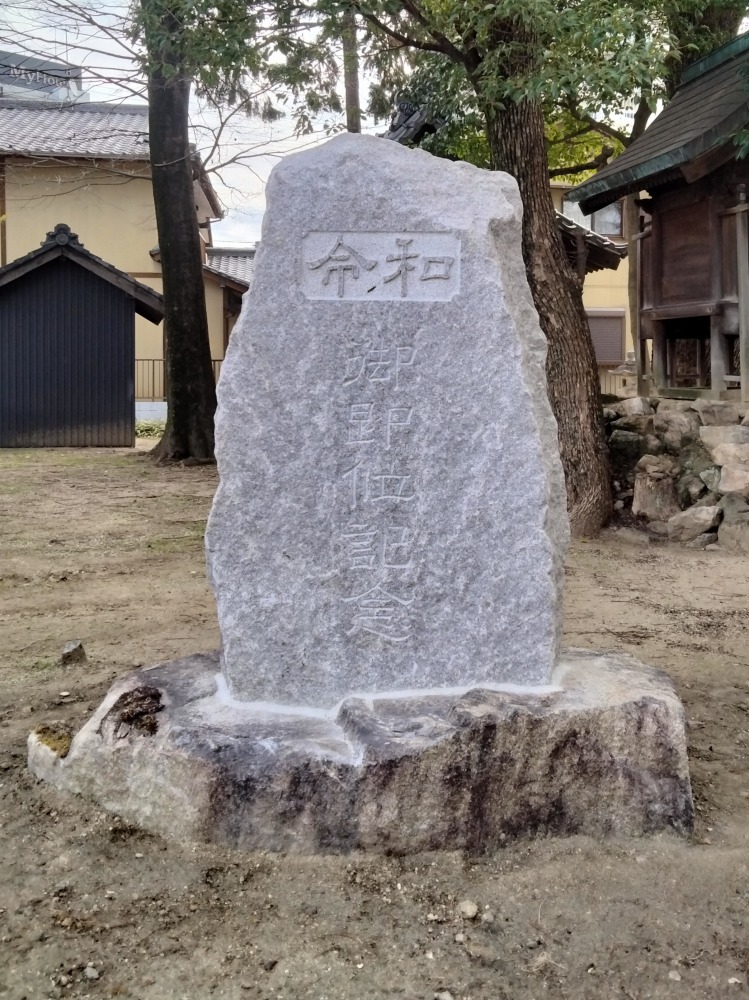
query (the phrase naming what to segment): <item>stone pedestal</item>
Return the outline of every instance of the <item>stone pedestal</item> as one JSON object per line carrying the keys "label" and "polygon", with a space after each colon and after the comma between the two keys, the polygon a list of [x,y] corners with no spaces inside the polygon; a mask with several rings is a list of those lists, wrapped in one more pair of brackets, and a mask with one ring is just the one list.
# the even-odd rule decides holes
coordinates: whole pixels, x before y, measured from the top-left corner
{"label": "stone pedestal", "polygon": [[683,709],[667,676],[626,656],[567,650],[546,687],[430,693],[425,691],[348,697],[333,711],[290,714],[232,702],[220,674],[218,655],[200,655],[138,671],[118,682],[69,747],[65,735],[52,726],[29,737],[29,765],[33,773],[56,787],[82,795],[135,824],[166,837],[220,843],[239,848],[315,853],[361,850],[402,853],[441,849],[489,852],[513,837],[537,834],[633,835],[670,829],[686,834],[693,822]]}

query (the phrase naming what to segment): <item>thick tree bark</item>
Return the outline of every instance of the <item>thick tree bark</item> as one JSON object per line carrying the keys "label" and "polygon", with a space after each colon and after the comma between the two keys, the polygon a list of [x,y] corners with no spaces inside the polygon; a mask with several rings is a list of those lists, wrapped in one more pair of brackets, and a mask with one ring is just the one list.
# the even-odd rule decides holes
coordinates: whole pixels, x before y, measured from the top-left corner
{"label": "thick tree bark", "polygon": [[[623,199],[623,232],[628,244],[628,307],[630,326],[637,365],[638,379],[638,392],[645,391],[649,394],[652,388],[652,382],[645,380],[645,374],[642,370],[642,356],[640,339],[639,298],[639,277],[637,268],[638,256],[638,236],[640,229],[640,211],[636,202],[638,195],[630,194]],[[638,139],[645,132],[651,113],[644,95],[640,99],[635,115],[634,123],[628,141],[628,145]]]}
{"label": "thick tree bark", "polygon": [[577,535],[594,533],[604,525],[612,513],[608,455],[600,397],[600,383],[587,319],[582,300],[582,281],[566,257],[558,227],[550,190],[541,107],[528,100],[506,105],[502,110],[486,106],[487,134],[493,169],[505,170],[516,178],[524,207],[522,249],[532,295],[548,345],[547,372],[549,398],[558,423],[560,450],[566,481],[571,529]]}
{"label": "thick tree bark", "polygon": [[342,17],[342,36],[345,102],[347,132],[361,133],[361,117],[359,79],[359,68],[356,18],[354,8],[348,7]]}
{"label": "thick tree bark", "polygon": [[155,70],[148,79],[149,135],[154,201],[162,269],[165,312],[166,392],[168,412],[165,434],[152,453],[162,461],[185,460],[212,461],[214,453],[214,417],[216,406],[215,384],[212,368],[202,269],[201,242],[195,207],[192,158],[188,128],[188,110],[191,82],[178,74],[167,78]]}
{"label": "thick tree bark", "polygon": [[[736,36],[747,11],[747,4],[742,0],[714,0],[705,6],[703,10],[673,21],[670,27],[678,40],[665,77],[665,88],[669,99],[673,96],[680,83],[683,71],[692,63],[703,57],[707,52],[728,42]],[[691,46],[696,41],[703,43],[695,49]]]}

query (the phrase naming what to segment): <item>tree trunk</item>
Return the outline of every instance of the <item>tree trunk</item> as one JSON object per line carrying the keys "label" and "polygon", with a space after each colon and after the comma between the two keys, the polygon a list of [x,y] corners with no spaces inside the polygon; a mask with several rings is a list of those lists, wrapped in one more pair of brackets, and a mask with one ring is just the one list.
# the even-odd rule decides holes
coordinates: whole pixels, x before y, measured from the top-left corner
{"label": "tree trunk", "polygon": [[549,398],[558,423],[559,443],[566,482],[571,529],[577,535],[593,534],[605,524],[611,513],[611,492],[608,455],[600,396],[600,383],[587,318],[582,301],[582,281],[567,258],[556,221],[550,188],[541,107],[528,100],[509,104],[502,109],[486,108],[487,134],[493,169],[505,170],[516,178],[523,204],[522,250],[532,295],[548,345],[547,372]]}
{"label": "tree trunk", "polygon": [[343,62],[347,132],[361,133],[361,117],[359,83],[359,69],[356,18],[354,8],[348,7],[341,18],[342,28]]}
{"label": "tree trunk", "polygon": [[214,454],[214,417],[216,406],[215,384],[212,367],[203,278],[201,246],[193,186],[193,170],[188,128],[188,110],[191,82],[179,74],[166,78],[158,71],[153,71],[148,79],[150,153],[154,201],[163,279],[166,377],[167,421],[164,435],[152,454],[163,461],[183,460],[212,461]]}
{"label": "tree trunk", "polygon": [[[639,249],[639,242],[636,238],[640,231],[640,209],[636,202],[639,195],[631,194],[624,198],[622,207],[623,235],[627,238],[628,250],[628,311],[637,371],[637,392],[649,395],[653,387],[651,380],[645,378],[651,373],[643,371],[643,354],[640,334],[638,257]],[[633,126],[628,141],[628,146],[645,132],[651,113],[644,93],[640,98],[636,112]]]}
{"label": "tree trunk", "polygon": [[682,73],[688,66],[701,58],[711,51],[732,40],[737,34],[747,11],[747,4],[742,0],[718,0],[718,2],[709,2],[700,10],[678,17],[673,17],[669,27],[676,38],[676,44],[665,75],[665,87],[668,98],[672,98],[680,83]]}

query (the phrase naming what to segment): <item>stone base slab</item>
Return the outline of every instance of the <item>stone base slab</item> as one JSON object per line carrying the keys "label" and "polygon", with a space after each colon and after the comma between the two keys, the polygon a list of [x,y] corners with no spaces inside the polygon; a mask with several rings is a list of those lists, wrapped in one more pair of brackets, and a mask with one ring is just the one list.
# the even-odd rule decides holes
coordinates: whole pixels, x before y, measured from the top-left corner
{"label": "stone base slab", "polygon": [[234,704],[225,692],[217,654],[197,655],[134,672],[116,683],[92,718],[71,741],[53,723],[29,735],[29,767],[35,775],[62,790],[78,793],[144,829],[179,840],[214,842],[245,849],[313,853],[359,850],[400,853],[440,849],[486,852],[515,837],[540,834],[636,835],[669,829],[689,834],[694,816],[686,748],[684,711],[668,676],[627,656],[567,649],[548,688],[395,693],[387,696],[347,698],[332,714],[292,714],[271,706]]}

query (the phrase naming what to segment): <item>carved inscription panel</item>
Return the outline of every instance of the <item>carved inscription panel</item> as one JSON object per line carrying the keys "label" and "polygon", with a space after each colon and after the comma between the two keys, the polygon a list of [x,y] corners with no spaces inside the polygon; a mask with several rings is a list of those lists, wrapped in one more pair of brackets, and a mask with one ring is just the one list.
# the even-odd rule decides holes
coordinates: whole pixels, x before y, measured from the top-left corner
{"label": "carved inscription panel", "polygon": [[301,287],[306,298],[344,301],[359,300],[382,301],[450,301],[460,289],[460,240],[455,234],[447,232],[412,232],[398,233],[317,231],[306,234],[302,242]]}
{"label": "carved inscription panel", "polygon": [[414,470],[412,436],[420,418],[412,399],[419,353],[414,334],[404,330],[398,333],[349,335],[345,340],[337,379],[345,400],[338,416],[340,446],[344,456],[338,489],[343,513],[335,541],[345,588],[342,598],[345,634],[371,642],[373,636],[391,645],[406,642],[412,634],[413,615],[418,613],[418,602],[412,586],[418,536],[416,511],[420,486]]}

